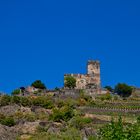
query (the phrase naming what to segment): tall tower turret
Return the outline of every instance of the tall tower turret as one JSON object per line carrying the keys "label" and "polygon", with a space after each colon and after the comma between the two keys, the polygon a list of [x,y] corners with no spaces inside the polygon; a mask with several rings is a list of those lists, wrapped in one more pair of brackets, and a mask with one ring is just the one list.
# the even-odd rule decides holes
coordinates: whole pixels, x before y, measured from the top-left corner
{"label": "tall tower turret", "polygon": [[100,88],[101,84],[100,77],[100,62],[98,61],[89,60],[87,66],[87,74],[91,76],[92,78],[93,80],[94,78],[94,82],[97,86],[98,87]]}

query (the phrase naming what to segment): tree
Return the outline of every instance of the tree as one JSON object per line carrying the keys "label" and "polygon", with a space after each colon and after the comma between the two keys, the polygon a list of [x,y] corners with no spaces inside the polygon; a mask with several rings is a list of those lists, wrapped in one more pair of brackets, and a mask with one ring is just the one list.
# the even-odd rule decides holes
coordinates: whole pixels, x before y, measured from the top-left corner
{"label": "tree", "polygon": [[76,79],[74,77],[70,76],[66,76],[65,79],[65,87],[67,87],[71,89],[75,88],[76,86]]}
{"label": "tree", "polygon": [[17,89],[13,91],[12,94],[13,95],[19,95],[20,93],[20,89]]}
{"label": "tree", "polygon": [[105,86],[104,88],[111,92],[113,92],[113,88],[110,86]]}
{"label": "tree", "polygon": [[115,92],[122,97],[128,97],[132,94],[133,88],[130,86],[124,83],[120,83],[116,85],[115,88]]}
{"label": "tree", "polygon": [[33,82],[31,86],[32,86],[39,89],[46,89],[46,88],[45,84],[40,81],[42,80],[35,80],[37,81]]}

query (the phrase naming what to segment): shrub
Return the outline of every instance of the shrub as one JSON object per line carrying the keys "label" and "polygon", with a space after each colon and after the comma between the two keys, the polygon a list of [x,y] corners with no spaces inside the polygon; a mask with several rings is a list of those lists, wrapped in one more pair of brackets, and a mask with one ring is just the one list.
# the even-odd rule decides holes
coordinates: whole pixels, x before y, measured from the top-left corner
{"label": "shrub", "polygon": [[140,124],[140,115],[137,119],[137,123]]}
{"label": "shrub", "polygon": [[45,97],[38,97],[34,99],[32,99],[32,101],[33,105],[38,106],[45,107],[43,108],[50,109],[54,107],[52,100],[49,99]]}
{"label": "shrub", "polygon": [[26,97],[22,97],[21,100],[21,105],[24,106],[31,106],[32,103],[31,102],[30,98]]}
{"label": "shrub", "polygon": [[99,138],[101,140],[139,140],[140,138],[140,127],[139,123],[131,124],[128,125],[128,124],[124,126],[123,125],[121,117],[120,117],[118,121],[119,122],[115,122],[112,120],[110,124],[108,124],[102,128],[100,129]]}
{"label": "shrub", "polygon": [[57,122],[66,121],[68,121],[75,115],[74,112],[73,108],[69,106],[65,106],[59,109],[57,108],[53,109],[53,113],[50,115],[49,119]]}
{"label": "shrub", "polygon": [[17,96],[12,96],[11,102],[16,104],[20,104],[21,102],[21,97]]}
{"label": "shrub", "polygon": [[43,132],[36,134],[33,136],[32,136],[30,140],[81,140],[82,139],[82,135],[81,132],[74,128],[67,128],[69,129],[65,129],[67,130],[59,133],[53,133]]}
{"label": "shrub", "polygon": [[70,76],[66,76],[65,79],[65,87],[72,89],[76,87],[76,79],[74,77]]}
{"label": "shrub", "polygon": [[123,129],[122,119],[120,118],[118,122],[116,124],[113,119],[110,124],[107,125],[100,129],[100,133],[99,134],[101,139],[108,140],[112,140],[117,139],[115,140],[120,140],[124,138],[124,134]]}
{"label": "shrub", "polygon": [[89,124],[93,121],[92,120],[91,118],[86,118],[78,116],[73,117],[70,121],[71,122],[69,122],[71,127],[74,127],[78,129],[81,129],[85,127],[85,125]]}
{"label": "shrub", "polygon": [[0,123],[3,125],[9,126],[10,127],[15,125],[15,122],[13,118],[11,117],[4,117],[4,118],[0,120]]}
{"label": "shrub", "polygon": [[111,100],[112,98],[112,97],[110,93],[106,93],[108,94],[102,95],[98,98],[103,101],[106,100]]}
{"label": "shrub", "polygon": [[62,100],[58,100],[56,103],[57,107],[60,108],[64,106],[65,104],[66,103]]}
{"label": "shrub", "polygon": [[111,92],[113,92],[114,91],[112,87],[110,86],[105,86],[104,88]]}
{"label": "shrub", "polygon": [[4,118],[5,120],[5,116],[2,114],[0,114],[0,123]]}
{"label": "shrub", "polygon": [[36,119],[36,117],[34,113],[29,113],[31,114],[25,114],[24,117],[27,121],[32,122],[34,122]]}
{"label": "shrub", "polygon": [[113,97],[113,101],[114,99],[115,101],[119,99],[118,95],[114,95]]}
{"label": "shrub", "polygon": [[10,104],[11,100],[11,96],[7,95],[5,95],[1,97],[0,100],[0,106],[5,106]]}
{"label": "shrub", "polygon": [[19,95],[20,93],[20,89],[17,89],[13,91],[12,94],[13,95]]}
{"label": "shrub", "polygon": [[32,86],[39,89],[46,89],[46,88],[45,84],[40,81],[42,80],[37,80],[30,85]]}

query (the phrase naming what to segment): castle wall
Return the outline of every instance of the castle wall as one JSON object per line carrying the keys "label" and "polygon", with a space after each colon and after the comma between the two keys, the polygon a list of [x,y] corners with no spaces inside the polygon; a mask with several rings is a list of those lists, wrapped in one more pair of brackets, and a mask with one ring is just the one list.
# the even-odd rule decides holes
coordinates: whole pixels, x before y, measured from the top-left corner
{"label": "castle wall", "polygon": [[65,77],[67,76],[71,76],[75,78],[76,80],[76,89],[94,89],[94,91],[99,93],[100,91],[101,86],[99,85],[101,84],[100,79],[100,65],[99,61],[88,61],[87,68],[87,74],[66,74]]}

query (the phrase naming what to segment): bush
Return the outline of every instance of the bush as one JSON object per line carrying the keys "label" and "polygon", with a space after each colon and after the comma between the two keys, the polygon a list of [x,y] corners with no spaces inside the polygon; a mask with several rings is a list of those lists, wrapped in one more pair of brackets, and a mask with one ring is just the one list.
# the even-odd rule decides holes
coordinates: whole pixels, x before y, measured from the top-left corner
{"label": "bush", "polygon": [[34,113],[29,113],[31,114],[25,114],[24,117],[27,121],[32,122],[34,122],[36,119],[36,117]]}
{"label": "bush", "polygon": [[50,109],[54,107],[53,101],[48,98],[44,97],[38,97],[34,99],[32,99],[32,101],[33,105],[38,106],[45,107],[43,108]]}
{"label": "bush", "polygon": [[21,102],[21,97],[17,96],[12,96],[12,98],[11,102],[16,104],[20,104]]}
{"label": "bush", "polygon": [[80,129],[84,128],[86,125],[91,123],[92,121],[92,119],[90,118],[86,118],[78,116],[73,117],[70,121],[71,122],[69,122],[71,127],[76,127],[74,128]]}
{"label": "bush", "polygon": [[140,138],[140,127],[139,123],[131,124],[123,126],[123,125],[122,121],[121,116],[118,121],[119,122],[115,122],[112,120],[113,121],[109,124],[100,129],[99,138],[101,140],[139,140]]}
{"label": "bush", "polygon": [[99,96],[100,100],[104,101],[105,100],[111,100],[112,98],[111,94],[110,93],[106,93],[108,94],[102,95],[100,97]]}
{"label": "bush", "polygon": [[36,134],[33,136],[32,136],[30,140],[82,140],[82,136],[81,132],[74,128],[67,128],[69,129],[65,129],[67,130],[59,133],[53,133],[43,132]]}
{"label": "bush", "polygon": [[42,80],[37,80],[30,85],[32,86],[39,89],[46,89],[46,88],[45,84],[40,81]]}
{"label": "bush", "polygon": [[73,108],[69,106],[65,106],[59,109],[57,108],[53,109],[53,113],[50,115],[49,119],[57,122],[66,121],[68,121],[75,115],[74,112]]}
{"label": "bush", "polygon": [[20,93],[20,89],[17,89],[13,91],[12,94],[13,95],[19,95]]}
{"label": "bush", "polygon": [[15,125],[15,122],[13,118],[11,117],[5,117],[2,119],[0,119],[0,123],[3,125],[5,125],[11,127]]}
{"label": "bush", "polygon": [[24,106],[31,106],[32,102],[31,104],[31,99],[27,97],[22,97],[21,100],[21,105]]}
{"label": "bush", "polygon": [[74,77],[70,76],[66,76],[65,79],[65,87],[72,89],[76,87],[76,79]]}
{"label": "bush", "polygon": [[111,92],[113,92],[114,91],[112,87],[110,86],[105,86],[104,88]]}
{"label": "bush", "polygon": [[3,95],[5,96],[1,96],[0,101],[0,106],[5,106],[10,104],[11,100],[11,96],[7,95]]}

